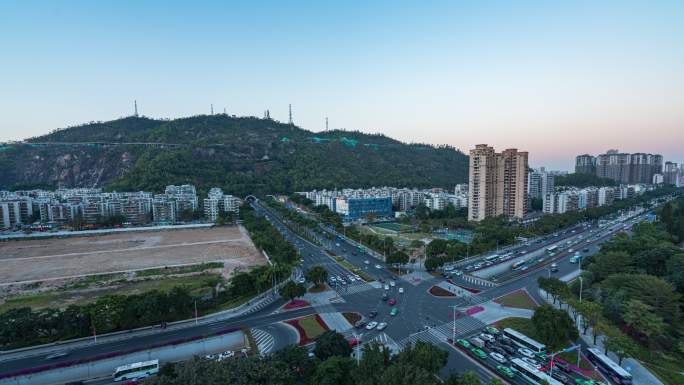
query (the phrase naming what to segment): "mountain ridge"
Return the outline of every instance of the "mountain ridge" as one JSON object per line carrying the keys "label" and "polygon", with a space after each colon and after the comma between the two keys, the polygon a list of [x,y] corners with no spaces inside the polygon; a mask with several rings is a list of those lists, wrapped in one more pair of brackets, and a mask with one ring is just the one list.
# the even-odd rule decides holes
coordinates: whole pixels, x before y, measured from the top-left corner
{"label": "mountain ridge", "polygon": [[454,147],[419,144],[408,144],[381,134],[368,134],[358,131],[336,130],[314,132],[274,120],[218,114],[193,116],[169,120],[152,119],[144,117],[128,117],[105,122],[95,122],[55,130],[47,134],[0,146],[0,189],[36,185],[59,187],[103,187],[109,190],[136,190],[161,191],[166,184],[195,183],[202,192],[212,186],[223,187],[226,192],[241,195],[252,193],[283,193],[311,189],[391,185],[399,187],[449,187],[467,180],[468,157]]}

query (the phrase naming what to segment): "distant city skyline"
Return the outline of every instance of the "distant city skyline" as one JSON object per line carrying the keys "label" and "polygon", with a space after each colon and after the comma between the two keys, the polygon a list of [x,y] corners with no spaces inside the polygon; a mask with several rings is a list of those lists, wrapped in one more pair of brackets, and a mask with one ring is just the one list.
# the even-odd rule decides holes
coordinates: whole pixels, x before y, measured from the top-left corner
{"label": "distant city skyline", "polygon": [[625,1],[556,3],[533,2],[465,3],[439,1],[429,4],[383,1],[330,4],[297,2],[226,3],[214,1],[186,5],[152,1],[30,3],[17,1],[0,3],[4,71],[0,75],[0,142],[45,134],[54,129],[95,120],[109,120],[133,114],[133,100],[137,100],[141,116],[172,118],[192,115],[227,110],[228,114],[261,116],[267,108],[273,118],[287,123],[290,103],[295,124],[312,131],[322,131],[329,116],[330,128],[378,132],[402,141],[451,145],[466,153],[477,144],[486,143],[498,149],[515,148],[529,151],[529,166],[573,171],[576,154],[601,154],[609,149],[662,154],[665,160],[684,162],[684,73],[679,68],[684,59],[684,2],[670,1],[643,3]]}

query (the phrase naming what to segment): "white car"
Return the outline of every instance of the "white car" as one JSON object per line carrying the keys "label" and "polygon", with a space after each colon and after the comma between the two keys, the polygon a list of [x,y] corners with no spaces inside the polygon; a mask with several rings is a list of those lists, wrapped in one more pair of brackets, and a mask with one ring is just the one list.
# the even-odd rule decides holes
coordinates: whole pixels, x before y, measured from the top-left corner
{"label": "white car", "polygon": [[370,263],[370,261],[369,260],[365,260],[364,263],[364,264],[369,265]]}
{"label": "white car", "polygon": [[393,280],[391,281],[390,282],[390,286],[394,287],[396,284],[397,283]]}
{"label": "white car", "polygon": [[303,284],[307,281],[306,280],[305,278],[300,278],[298,281],[298,283]]}
{"label": "white car", "polygon": [[378,324],[378,322],[374,321],[372,321],[366,325],[366,329],[369,330],[375,329]]}
{"label": "white car", "polygon": [[534,352],[529,349],[525,348],[519,348],[518,351],[518,353],[525,357],[530,358],[530,359],[534,357]]}
{"label": "white car", "polygon": [[218,361],[222,361],[235,356],[235,352],[230,350],[219,354],[217,360]]}
{"label": "white car", "polygon": [[378,330],[383,330],[387,327],[387,323],[383,322],[382,322],[378,324],[376,328]]}
{"label": "white car", "polygon": [[384,290],[389,290],[389,288],[390,290],[389,285],[385,284],[384,286]]}
{"label": "white car", "polygon": [[499,353],[493,352],[492,352],[489,354],[491,358],[500,363],[505,364],[507,361],[505,357]]}
{"label": "white car", "polygon": [[377,264],[375,266],[376,269],[380,269],[383,267],[381,265]]}
{"label": "white car", "polygon": [[444,271],[451,271],[455,268],[452,266],[445,266],[444,269]]}
{"label": "white car", "polygon": [[483,340],[484,340],[490,343],[494,343],[496,341],[494,336],[491,335],[486,333],[481,333],[479,337]]}
{"label": "white car", "polygon": [[527,363],[538,369],[539,369],[543,366],[542,365],[533,359],[527,357],[523,357],[522,360]]}
{"label": "white car", "polygon": [[404,293],[404,289],[401,287],[399,287],[398,291],[401,295],[402,294]]}
{"label": "white car", "polygon": [[459,270],[457,270],[453,273],[455,276],[459,276],[463,275],[463,271]]}

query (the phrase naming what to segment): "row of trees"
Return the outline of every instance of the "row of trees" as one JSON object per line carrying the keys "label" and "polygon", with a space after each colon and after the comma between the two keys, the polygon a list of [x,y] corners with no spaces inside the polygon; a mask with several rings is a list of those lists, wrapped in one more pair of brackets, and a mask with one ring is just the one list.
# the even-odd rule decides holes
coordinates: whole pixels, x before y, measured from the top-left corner
{"label": "row of trees", "polygon": [[[447,352],[425,342],[419,342],[414,346],[408,347],[396,355],[391,355],[387,349],[375,343],[364,344],[362,357],[357,361],[349,357],[352,351],[347,340],[340,334],[330,330],[318,338],[313,358],[309,356],[305,348],[290,346],[264,357],[255,356],[247,358],[217,362],[198,359],[177,364],[168,364],[162,367],[158,376],[145,380],[144,385],[158,385],[217,384],[252,385],[260,384],[279,385],[309,384],[316,385],[436,385],[440,384],[455,385],[481,385],[481,381],[477,375],[472,372],[453,374],[444,382],[437,377],[438,372],[443,368],[447,361]],[[501,385],[500,380],[493,380],[490,385]]]}

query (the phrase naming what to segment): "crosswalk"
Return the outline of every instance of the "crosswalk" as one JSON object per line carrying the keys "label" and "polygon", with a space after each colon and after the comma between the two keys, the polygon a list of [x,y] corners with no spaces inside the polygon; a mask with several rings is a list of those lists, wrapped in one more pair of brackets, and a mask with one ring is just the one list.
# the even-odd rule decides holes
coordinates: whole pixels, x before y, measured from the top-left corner
{"label": "crosswalk", "polygon": [[274,346],[275,340],[271,334],[264,330],[257,328],[252,328],[251,333],[257,345],[259,353],[263,356],[269,354],[272,350]]}
{"label": "crosswalk", "polygon": [[276,297],[270,295],[262,299],[256,304],[252,306],[247,310],[242,314],[250,314],[258,311],[269,305],[275,301]]}
{"label": "crosswalk", "polygon": [[[437,345],[443,343],[447,343],[448,339],[452,338],[453,334],[454,322],[452,321],[415,333],[403,339],[398,343],[402,348],[414,344],[418,341],[428,342]],[[456,320],[456,338],[460,338],[471,334],[484,328],[487,325],[481,321],[469,316],[464,316]]]}
{"label": "crosswalk", "polygon": [[345,285],[339,285],[335,288],[340,295],[345,296],[359,293],[374,289],[376,289],[372,285],[366,282],[356,282]]}

